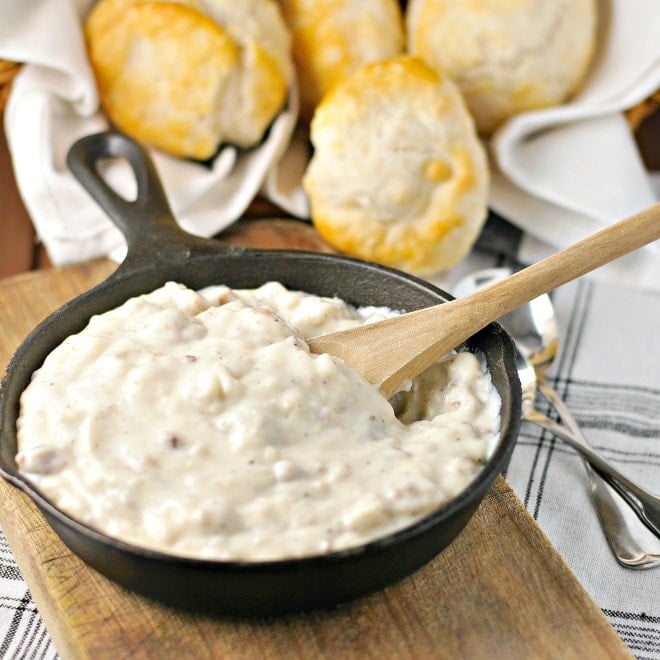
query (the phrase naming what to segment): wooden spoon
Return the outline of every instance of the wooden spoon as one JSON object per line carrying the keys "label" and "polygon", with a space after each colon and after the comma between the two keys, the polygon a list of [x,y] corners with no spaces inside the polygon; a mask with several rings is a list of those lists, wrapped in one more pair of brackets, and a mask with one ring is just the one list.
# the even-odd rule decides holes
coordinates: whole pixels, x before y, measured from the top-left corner
{"label": "wooden spoon", "polygon": [[389,398],[407,381],[414,378],[444,355],[494,320],[542,294],[579,277],[611,261],[660,238],[660,202],[532,265],[469,296],[363,326],[312,338],[308,343],[313,353],[327,353],[341,358],[370,382],[378,385],[383,394]]}

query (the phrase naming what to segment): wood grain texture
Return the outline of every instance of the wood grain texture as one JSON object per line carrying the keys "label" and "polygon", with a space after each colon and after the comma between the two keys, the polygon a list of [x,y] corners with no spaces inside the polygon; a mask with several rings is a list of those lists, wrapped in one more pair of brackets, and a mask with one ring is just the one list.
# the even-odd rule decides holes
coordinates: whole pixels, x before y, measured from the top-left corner
{"label": "wood grain texture", "polygon": [[[10,485],[0,481],[0,521],[55,644],[64,658],[325,658],[347,657],[472,658],[632,658],[621,639],[563,562],[503,479],[499,478],[468,525],[452,545],[423,569],[379,593],[333,611],[260,621],[230,620],[177,612],[122,589],[86,566],[59,541],[30,501]],[[110,273],[115,266],[106,260],[82,266],[31,273],[0,281],[0,364],[5,364],[23,337],[45,315]]]}
{"label": "wood grain texture", "polygon": [[248,247],[275,249],[296,249],[330,253],[335,251],[323,241],[311,224],[301,221],[288,218],[267,218],[262,217],[242,220],[220,234],[219,238],[223,243]]}

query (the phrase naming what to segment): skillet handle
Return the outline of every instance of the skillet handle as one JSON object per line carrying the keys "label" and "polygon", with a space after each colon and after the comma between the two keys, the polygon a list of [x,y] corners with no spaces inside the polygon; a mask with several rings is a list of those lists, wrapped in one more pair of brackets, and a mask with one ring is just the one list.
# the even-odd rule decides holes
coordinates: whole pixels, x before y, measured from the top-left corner
{"label": "skillet handle", "polygon": [[[179,227],[174,217],[152,160],[144,149],[135,141],[117,132],[108,131],[83,137],[73,144],[67,155],[67,164],[74,176],[123,233],[128,245],[127,260],[145,262],[156,257],[163,261],[179,261],[190,256],[192,247],[209,246],[210,241],[193,236]],[[103,159],[117,157],[125,159],[131,167],[137,183],[137,195],[135,200],[130,201],[115,192],[100,175],[97,166]]]}

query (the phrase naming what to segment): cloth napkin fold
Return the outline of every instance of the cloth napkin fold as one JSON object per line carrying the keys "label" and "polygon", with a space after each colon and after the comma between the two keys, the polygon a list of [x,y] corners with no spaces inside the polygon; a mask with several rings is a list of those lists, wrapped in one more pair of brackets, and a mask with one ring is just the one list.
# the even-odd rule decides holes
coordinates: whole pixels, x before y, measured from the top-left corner
{"label": "cloth napkin fold", "polygon": [[[492,208],[525,231],[520,256],[524,262],[535,261],[558,248],[563,248],[657,201],[658,197],[645,170],[628,124],[621,113],[646,98],[660,87],[660,12],[655,0],[600,1],[597,50],[588,76],[579,94],[570,102],[561,106],[522,114],[511,119],[493,137],[489,145],[494,163],[490,202]],[[656,243],[600,269],[593,274],[594,279],[615,280],[643,288],[660,289],[660,244]]]}
{"label": "cloth napkin fold", "polygon": [[[26,63],[13,83],[5,111],[5,128],[18,187],[40,238],[55,264],[75,262],[106,255],[122,260],[126,245],[121,234],[68,171],[65,162],[67,150],[77,138],[109,128],[107,120],[99,110],[99,100],[93,74],[87,58],[82,31],[82,19],[91,3],[87,0],[30,0],[0,3],[0,58]],[[194,234],[208,236],[216,233],[239,218],[259,191],[269,170],[279,159],[287,147],[297,119],[297,90],[293,87],[287,105],[275,120],[261,144],[247,151],[225,146],[209,164],[175,158],[155,150],[150,151],[175,216],[183,228]],[[128,195],[135,181],[126,163],[113,163],[104,174],[120,192]]]}
{"label": "cloth napkin fold", "polygon": [[[660,87],[660,15],[656,0],[599,0],[599,30],[596,56],[584,86],[575,98],[562,106],[520,114],[505,124],[488,143],[493,173],[489,204],[495,211],[525,231],[519,258],[531,263],[653,203],[658,197],[644,168],[629,127],[621,113]],[[0,57],[27,63],[15,80],[5,112],[5,126],[18,185],[39,236],[56,265],[108,254],[121,259],[125,243],[120,233],[66,170],[65,153],[76,138],[106,128],[108,122],[98,110],[98,96],[84,46],[80,22],[91,0],[34,0],[25,2],[0,4]],[[262,145],[247,151],[224,147],[209,166],[173,158],[152,149],[152,155],[175,215],[184,229],[199,235],[212,235],[237,220],[259,191],[293,216],[308,217],[308,203],[300,182],[309,157],[306,133],[296,128],[297,100],[295,88]],[[660,247],[657,243],[596,271],[592,277],[660,291]],[[131,184],[129,173],[118,166],[108,174],[120,190]]]}

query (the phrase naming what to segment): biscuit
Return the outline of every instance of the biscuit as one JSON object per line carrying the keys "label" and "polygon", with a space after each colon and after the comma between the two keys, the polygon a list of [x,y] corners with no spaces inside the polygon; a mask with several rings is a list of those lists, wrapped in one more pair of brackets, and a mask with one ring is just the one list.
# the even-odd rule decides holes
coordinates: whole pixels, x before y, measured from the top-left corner
{"label": "biscuit", "polygon": [[310,137],[315,150],[303,178],[303,186],[309,199],[311,218],[320,235],[332,246],[344,253],[390,266],[418,275],[427,275],[456,265],[470,250],[486,218],[489,175],[486,155],[458,89],[452,81],[414,57],[401,56],[363,67],[333,87],[318,106],[310,127]]}
{"label": "biscuit", "polygon": [[[109,117],[120,130],[133,137],[174,155],[202,159],[210,157],[217,149],[221,135],[218,124],[217,99],[223,96],[238,60],[237,48],[225,32],[211,20],[194,10],[179,4],[162,4],[145,2],[126,7],[121,16],[110,22],[104,31],[90,39],[89,51],[103,107]],[[181,42],[193,41],[196,47],[181,49]],[[206,72],[205,76],[191,75],[191,71]]]}
{"label": "biscuit", "polygon": [[291,35],[278,5],[274,0],[200,0],[204,12],[222,26],[238,46],[241,60],[240,71],[223,107],[223,121],[230,141],[241,146],[251,146],[261,140],[265,131],[284,104],[294,77],[294,68],[291,50]]}
{"label": "biscuit", "polygon": [[174,155],[204,160],[210,158],[222,143],[232,143],[244,148],[257,144],[284,103],[293,75],[289,34],[278,8],[271,0],[231,3],[224,0],[181,0],[174,2],[139,0],[100,0],[90,14],[85,25],[88,54],[96,77],[101,103],[111,121],[121,130],[137,139]]}
{"label": "biscuit", "polygon": [[293,40],[293,55],[300,88],[300,117],[309,122],[317,105],[325,93],[331,86],[362,65],[393,57],[403,53],[405,42],[402,11],[397,0],[364,0],[358,3],[347,0],[280,0],[285,19],[291,31]]}
{"label": "biscuit", "polygon": [[507,119],[516,114],[561,103],[578,89],[584,78],[593,56],[597,15],[596,0],[509,0],[502,2],[487,0],[472,0],[468,3],[451,0],[409,0],[405,18],[409,52],[422,58],[432,67],[443,71],[457,82],[481,134],[490,134]]}

